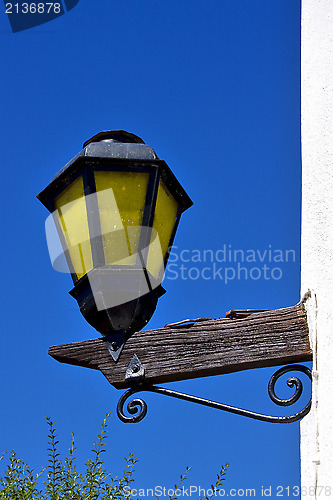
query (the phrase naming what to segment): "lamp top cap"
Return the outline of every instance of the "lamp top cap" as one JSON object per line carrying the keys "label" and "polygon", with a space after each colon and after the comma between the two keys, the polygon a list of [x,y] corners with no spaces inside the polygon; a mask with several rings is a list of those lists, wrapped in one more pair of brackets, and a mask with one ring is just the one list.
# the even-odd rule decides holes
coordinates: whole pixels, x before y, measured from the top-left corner
{"label": "lamp top cap", "polygon": [[83,148],[92,143],[100,142],[106,140],[122,143],[128,143],[145,144],[145,142],[138,136],[132,133],[122,130],[114,130],[110,131],[103,131],[96,134],[88,140],[83,144]]}

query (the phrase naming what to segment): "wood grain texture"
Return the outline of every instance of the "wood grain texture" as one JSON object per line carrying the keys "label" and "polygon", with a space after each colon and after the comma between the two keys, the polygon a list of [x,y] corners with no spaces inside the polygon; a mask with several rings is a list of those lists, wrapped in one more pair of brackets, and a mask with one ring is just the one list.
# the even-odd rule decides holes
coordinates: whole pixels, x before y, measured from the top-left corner
{"label": "wood grain texture", "polygon": [[50,347],[49,354],[55,359],[64,363],[100,370],[110,383],[117,388],[126,388],[125,373],[132,356],[136,354],[144,367],[146,380],[153,384],[228,373],[247,369],[279,365],[287,363],[310,361],[312,357],[310,346],[306,314],[302,303],[295,306],[255,313],[244,319],[211,319],[192,324],[168,327],[156,330],[136,332],[127,342],[117,363],[114,362],[108,352],[103,338]]}

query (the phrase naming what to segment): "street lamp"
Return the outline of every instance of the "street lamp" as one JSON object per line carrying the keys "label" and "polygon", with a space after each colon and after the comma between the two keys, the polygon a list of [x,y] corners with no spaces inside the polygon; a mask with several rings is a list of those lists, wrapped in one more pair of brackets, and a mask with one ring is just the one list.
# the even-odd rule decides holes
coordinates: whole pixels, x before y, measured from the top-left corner
{"label": "street lamp", "polygon": [[166,292],[161,284],[181,214],[193,204],[191,200],[166,163],[158,158],[155,151],[134,134],[119,130],[101,132],[84,143],[82,150],[59,171],[49,184],[37,197],[52,214],[74,286],[70,293],[77,301],[84,318],[105,337],[108,349],[113,359],[117,361],[125,342],[131,334],[142,329],[150,319],[156,307],[158,298]]}
{"label": "street lamp", "polygon": [[[127,405],[129,416],[124,414],[125,402],[137,392],[148,391],[222,410],[258,420],[275,423],[288,423],[298,421],[310,411],[311,400],[299,412],[285,416],[270,416],[182,393],[155,385],[159,383],[233,372],[240,370],[288,364],[273,374],[268,385],[268,393],[272,401],[279,406],[289,406],[297,402],[302,393],[302,381],[294,376],[287,380],[288,387],[296,389],[290,398],[282,399],[275,394],[275,384],[282,375],[292,371],[302,372],[311,380],[311,370],[304,365],[289,364],[312,359],[305,305],[308,295],[296,306],[274,310],[231,310],[224,319],[202,318],[183,320],[153,331],[139,331],[147,324],[155,309],[159,298],[165,291],[161,284],[170,251],[181,214],[191,206],[192,202],[165,162],[159,159],[153,149],[145,144],[138,136],[124,131],[100,132],[85,143],[82,150],[63,167],[38,197],[51,213],[61,244],[62,250],[56,256],[65,256],[74,284],[70,293],[77,301],[84,317],[105,338],[51,347],[48,353],[59,361],[100,370],[114,387],[128,389],[119,400],[116,413],[123,422],[139,422],[146,415],[147,405],[142,399],[133,399]],[[135,332],[139,332],[134,338],[128,338]]]}

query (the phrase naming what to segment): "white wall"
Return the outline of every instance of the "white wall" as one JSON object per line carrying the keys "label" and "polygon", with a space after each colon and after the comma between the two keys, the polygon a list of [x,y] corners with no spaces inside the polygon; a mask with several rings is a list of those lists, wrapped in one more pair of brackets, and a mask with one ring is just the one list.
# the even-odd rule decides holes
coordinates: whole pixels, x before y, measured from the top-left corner
{"label": "white wall", "polygon": [[[306,302],[314,360],[313,402],[311,413],[301,421],[301,467],[303,494],[302,498],[333,498],[333,0],[303,0],[302,5],[302,201],[302,235],[301,278],[302,296],[308,289],[312,291],[310,299]],[[331,487],[330,494],[329,489],[320,491],[320,486]],[[317,495],[309,488],[318,486]]]}

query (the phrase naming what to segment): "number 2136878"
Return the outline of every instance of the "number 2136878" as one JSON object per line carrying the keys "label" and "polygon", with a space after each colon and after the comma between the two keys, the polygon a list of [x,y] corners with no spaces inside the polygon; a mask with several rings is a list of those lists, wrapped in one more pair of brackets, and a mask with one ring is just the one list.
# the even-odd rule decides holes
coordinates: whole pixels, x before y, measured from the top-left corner
{"label": "number 2136878", "polygon": [[41,2],[36,3],[22,3],[21,5],[18,3],[6,3],[5,6],[7,14],[51,14],[49,13],[60,14],[61,12],[61,3],[46,2],[46,3]]}

